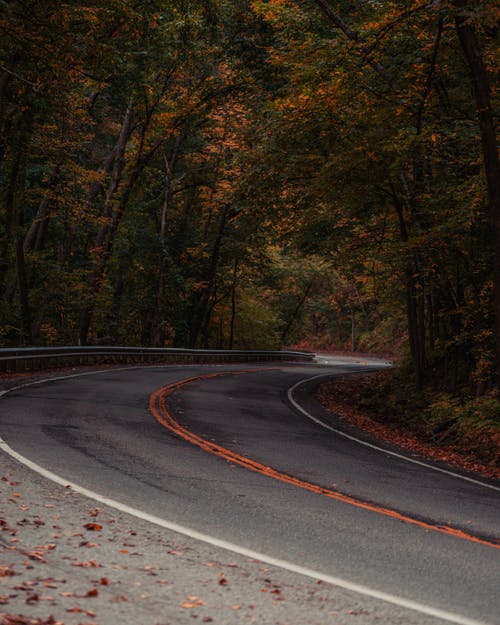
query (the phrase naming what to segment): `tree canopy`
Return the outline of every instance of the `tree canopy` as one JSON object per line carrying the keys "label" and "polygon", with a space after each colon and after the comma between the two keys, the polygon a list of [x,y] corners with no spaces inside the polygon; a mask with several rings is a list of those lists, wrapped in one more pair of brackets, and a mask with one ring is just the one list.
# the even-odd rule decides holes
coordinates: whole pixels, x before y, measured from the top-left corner
{"label": "tree canopy", "polygon": [[108,342],[162,346],[271,347],[296,343],[386,349],[406,343],[417,388],[438,380],[451,390],[467,387],[480,394],[500,383],[500,172],[498,152],[500,6],[497,1],[362,2],[315,0],[36,0],[0,0],[0,343],[4,345]]}

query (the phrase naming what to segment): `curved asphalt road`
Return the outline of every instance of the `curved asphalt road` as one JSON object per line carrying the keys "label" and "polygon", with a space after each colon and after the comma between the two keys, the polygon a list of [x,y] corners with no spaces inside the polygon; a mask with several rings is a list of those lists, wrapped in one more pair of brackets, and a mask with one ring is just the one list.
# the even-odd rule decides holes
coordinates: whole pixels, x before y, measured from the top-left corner
{"label": "curved asphalt road", "polygon": [[[500,623],[500,550],[495,547],[446,534],[324,496],[242,468],[186,442],[156,422],[148,408],[149,396],[157,389],[175,381],[214,372],[254,370],[243,375],[231,375],[195,381],[175,391],[169,399],[169,411],[183,427],[201,437],[266,466],[379,507],[385,507],[432,526],[449,526],[489,543],[500,540],[500,484],[489,481],[491,488],[414,464],[341,437],[321,427],[290,406],[286,391],[298,381],[322,374],[362,370],[362,365],[344,364],[331,365],[278,365],[267,371],[252,365],[176,366],[112,370],[25,387],[1,397],[0,435],[17,452],[66,479],[146,512],[232,543],[358,584],[487,623]],[[317,404],[299,395],[314,415],[326,418]]]}

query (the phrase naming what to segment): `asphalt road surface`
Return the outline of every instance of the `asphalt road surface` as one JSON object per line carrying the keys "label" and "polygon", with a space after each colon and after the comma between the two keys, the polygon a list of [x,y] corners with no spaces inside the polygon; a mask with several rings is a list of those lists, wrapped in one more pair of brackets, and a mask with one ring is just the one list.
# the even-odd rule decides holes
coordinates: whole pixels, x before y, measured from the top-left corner
{"label": "asphalt road surface", "polygon": [[[292,405],[287,391],[303,379],[363,370],[367,364],[325,358],[321,364],[180,366],[116,369],[37,384],[14,390],[0,399],[0,435],[9,446],[24,457],[71,482],[154,517],[240,548],[243,553],[259,552],[272,561],[282,561],[303,568],[307,575],[330,576],[361,592],[385,593],[389,600],[415,602],[419,606],[458,615],[457,622],[500,623],[500,483],[460,473],[443,465],[424,466],[408,453],[385,447],[361,433],[349,432],[357,441],[322,427]],[[297,388],[294,397],[310,414],[337,429],[346,427],[327,414],[311,399],[307,385]],[[162,395],[151,396],[159,389],[188,378],[197,378]]]}

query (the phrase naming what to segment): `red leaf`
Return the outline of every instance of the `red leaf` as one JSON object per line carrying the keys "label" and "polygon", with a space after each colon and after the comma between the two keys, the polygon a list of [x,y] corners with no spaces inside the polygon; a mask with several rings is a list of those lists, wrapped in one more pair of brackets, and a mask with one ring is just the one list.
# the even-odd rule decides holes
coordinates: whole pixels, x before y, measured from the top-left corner
{"label": "red leaf", "polygon": [[95,523],[88,523],[84,525],[84,528],[88,530],[89,531],[101,531],[102,529],[102,525]]}

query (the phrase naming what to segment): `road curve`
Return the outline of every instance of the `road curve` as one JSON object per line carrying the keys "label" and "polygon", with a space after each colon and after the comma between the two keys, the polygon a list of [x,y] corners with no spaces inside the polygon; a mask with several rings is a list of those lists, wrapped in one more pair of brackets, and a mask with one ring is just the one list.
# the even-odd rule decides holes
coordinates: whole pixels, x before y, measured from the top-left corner
{"label": "road curve", "polygon": [[[0,434],[11,448],[54,473],[94,491],[155,516],[229,542],[376,591],[462,616],[473,621],[496,624],[500,610],[498,583],[500,576],[500,491],[422,466],[328,432],[296,410],[287,399],[287,390],[301,380],[328,373],[335,374],[363,369],[362,363],[270,367],[228,366],[197,366],[137,368],[96,373],[18,389],[1,398]],[[229,453],[225,457],[206,451],[154,418],[149,409],[150,398],[160,389],[189,378],[198,378],[169,392],[160,409],[191,435]],[[231,454],[295,479],[297,484],[231,462]],[[308,399],[308,410],[325,419],[319,407]],[[239,375],[205,376],[246,370]],[[320,490],[304,488],[309,483]]]}

